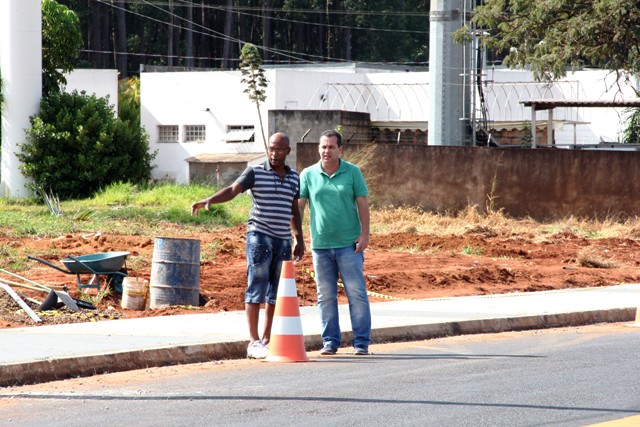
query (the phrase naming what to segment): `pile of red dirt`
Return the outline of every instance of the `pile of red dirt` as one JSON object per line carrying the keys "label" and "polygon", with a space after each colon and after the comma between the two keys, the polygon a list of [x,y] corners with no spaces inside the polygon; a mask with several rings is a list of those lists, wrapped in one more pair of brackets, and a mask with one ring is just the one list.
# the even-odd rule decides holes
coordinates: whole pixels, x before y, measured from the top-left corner
{"label": "pile of red dirt", "polygon": [[[523,236],[501,236],[494,233],[472,232],[464,235],[436,236],[427,234],[397,233],[371,236],[370,246],[365,255],[365,273],[372,303],[392,299],[414,299],[540,291],[558,289],[606,286],[639,281],[640,244],[635,239],[586,239],[567,233],[552,235],[541,241]],[[120,295],[114,293],[103,298],[92,313],[70,313],[61,308],[55,315],[43,316],[43,324],[91,321],[106,318],[128,318],[191,313],[242,310],[244,290],[246,285],[245,227],[241,226],[196,236],[201,241],[200,294],[206,302],[200,307],[172,307],[139,311],[121,308]],[[34,255],[56,265],[67,255],[77,256],[110,251],[130,251],[125,265],[130,276],[150,280],[155,237],[105,234],[86,235],[69,235],[46,239],[0,237],[0,246],[9,245],[13,250]],[[21,268],[18,275],[47,286],[66,285],[73,297],[80,298],[76,276],[63,273],[37,261],[26,260],[27,269]],[[294,267],[300,305],[316,305],[316,298],[311,257],[309,253]],[[31,326],[36,324],[0,288],[0,328]],[[34,304],[47,294],[16,287],[14,289]],[[579,260],[585,252],[604,263],[590,265]],[[16,282],[20,280],[0,274],[0,277]]]}

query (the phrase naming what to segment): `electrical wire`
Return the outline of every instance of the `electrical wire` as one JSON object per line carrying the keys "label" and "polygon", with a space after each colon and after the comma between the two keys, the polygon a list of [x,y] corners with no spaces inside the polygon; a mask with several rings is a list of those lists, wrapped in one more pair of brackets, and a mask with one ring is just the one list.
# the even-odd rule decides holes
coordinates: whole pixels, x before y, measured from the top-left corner
{"label": "electrical wire", "polygon": [[[257,7],[247,6],[236,6],[212,5],[183,0],[175,0],[171,5],[181,4],[185,7],[203,8],[212,9],[223,11],[251,11],[297,13],[304,14],[341,15],[350,15],[396,17],[420,17],[429,18],[430,11],[420,12],[395,11],[385,10],[378,11],[364,10],[334,10],[318,9],[274,8]],[[139,4],[142,0],[114,0],[113,3],[132,4]],[[165,1],[152,0],[145,2],[155,5],[168,6],[171,2]]]}
{"label": "electrical wire", "polygon": [[[197,27],[204,29],[210,33],[191,30],[195,33],[233,42],[236,43],[247,43],[244,41],[210,29],[166,10],[156,5],[170,3],[166,2],[162,2],[145,0],[137,0],[133,1],[125,0],[117,0],[113,2],[109,2],[104,0],[95,0],[115,8],[122,9],[129,13],[169,26],[173,25],[174,27],[183,28],[178,25],[163,21],[157,19],[116,5],[113,3],[130,4],[144,4],[162,11],[179,20]],[[428,31],[398,30],[390,29],[368,28],[357,27],[291,20],[273,17],[267,17],[278,22],[304,23],[315,26],[342,29],[351,29],[369,31],[403,33],[428,34]],[[290,59],[302,62],[313,62],[312,58],[322,61],[332,60],[340,62],[345,60],[341,58],[327,58],[326,56],[309,54],[259,46],[263,50],[277,55],[281,55]],[[183,0],[178,0],[179,3],[199,8],[203,5]],[[232,10],[264,10],[266,9],[247,7],[245,8],[232,8]],[[223,10],[229,9],[219,6],[209,6],[212,8]],[[250,14],[243,14],[248,16],[264,18],[263,16]],[[414,16],[416,14],[404,13],[400,16]],[[307,59],[296,57],[296,55],[310,58]],[[268,9],[272,10],[283,11],[280,9]]]}
{"label": "electrical wire", "polygon": [[[190,30],[195,33],[215,38],[243,44],[247,42],[237,38],[233,37],[227,35],[205,27],[199,24],[188,21],[181,17],[152,4],[146,0],[141,0],[141,2],[158,9],[182,21],[190,22],[196,26],[196,27],[205,29],[209,33],[196,30]],[[265,51],[280,55],[299,62],[306,63],[312,62],[310,60],[294,56],[295,55],[301,55],[318,58],[325,61],[327,58],[317,55],[305,54],[269,48],[262,46],[256,46],[264,51]],[[176,28],[182,28],[181,26],[160,20],[116,5],[107,0],[94,0],[96,1],[114,8],[123,9],[128,13],[168,26],[172,26]],[[184,56],[180,56],[180,58],[185,58]],[[337,61],[342,61],[337,59],[333,59]]]}

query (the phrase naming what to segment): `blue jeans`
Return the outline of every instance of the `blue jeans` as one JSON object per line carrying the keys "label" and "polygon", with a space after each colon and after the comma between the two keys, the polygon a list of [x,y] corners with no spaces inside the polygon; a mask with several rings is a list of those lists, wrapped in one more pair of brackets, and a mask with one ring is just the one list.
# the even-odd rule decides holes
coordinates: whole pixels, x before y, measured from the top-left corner
{"label": "blue jeans", "polygon": [[317,288],[318,306],[320,314],[322,327],[321,334],[324,345],[330,345],[338,349],[341,342],[341,332],[339,323],[338,304],[337,296],[338,292],[338,274],[342,279],[348,300],[352,330],[354,337],[352,343],[354,347],[368,347],[370,343],[371,325],[371,314],[363,270],[364,256],[362,252],[356,253],[353,245],[348,247],[329,249],[313,249],[312,254]]}
{"label": "blue jeans", "polygon": [[248,284],[245,293],[245,303],[263,303],[276,304],[277,292],[282,266],[283,260],[290,260],[292,252],[291,245],[291,240],[275,238],[259,232],[252,231],[247,233],[246,248],[247,270]]}

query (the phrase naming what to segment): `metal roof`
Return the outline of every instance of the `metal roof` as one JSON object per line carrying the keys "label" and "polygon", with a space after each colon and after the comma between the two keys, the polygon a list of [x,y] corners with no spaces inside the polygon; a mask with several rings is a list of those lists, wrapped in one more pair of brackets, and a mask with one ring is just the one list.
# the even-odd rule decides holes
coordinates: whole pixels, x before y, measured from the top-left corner
{"label": "metal roof", "polygon": [[546,110],[558,107],[598,107],[602,108],[607,107],[640,107],[640,98],[635,99],[625,100],[589,100],[551,99],[543,99],[524,101],[520,102],[525,106],[532,107],[536,110]]}

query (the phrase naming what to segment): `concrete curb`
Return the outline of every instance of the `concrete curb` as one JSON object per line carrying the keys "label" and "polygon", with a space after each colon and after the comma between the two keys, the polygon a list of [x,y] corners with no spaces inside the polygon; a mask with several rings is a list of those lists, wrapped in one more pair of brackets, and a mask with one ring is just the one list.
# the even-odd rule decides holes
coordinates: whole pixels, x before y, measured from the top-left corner
{"label": "concrete curb", "polygon": [[[247,340],[242,341],[205,344],[184,345],[105,354],[98,354],[67,358],[51,359],[0,366],[0,387],[39,383],[93,375],[181,364],[209,362],[213,360],[236,359],[246,357]],[[423,324],[373,329],[372,336],[373,343],[395,342],[428,339],[450,336],[551,328],[592,324],[634,321],[636,314],[636,308],[627,308],[582,312],[551,314],[506,318],[459,321],[443,323]],[[305,336],[305,346],[308,352],[321,349],[322,343],[319,335]],[[344,332],[343,346],[351,340],[351,332]]]}

